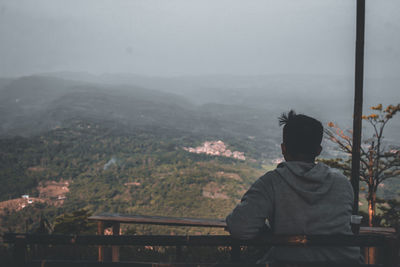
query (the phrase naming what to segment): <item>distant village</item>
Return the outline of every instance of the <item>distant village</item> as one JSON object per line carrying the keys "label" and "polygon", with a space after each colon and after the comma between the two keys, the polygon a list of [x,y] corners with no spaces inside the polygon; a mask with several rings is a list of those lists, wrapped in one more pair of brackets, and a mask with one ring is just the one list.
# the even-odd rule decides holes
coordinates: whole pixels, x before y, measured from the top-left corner
{"label": "distant village", "polygon": [[246,160],[246,158],[244,154],[244,152],[234,151],[233,152],[227,148],[223,141],[219,140],[217,141],[207,141],[202,144],[204,145],[195,148],[189,147],[184,147],[183,149],[191,153],[204,154],[212,155],[217,156],[221,156],[233,158],[241,160]]}
{"label": "distant village", "polygon": [[5,210],[18,211],[23,209],[35,203],[45,203],[56,206],[62,206],[67,197],[66,198],[66,194],[69,193],[69,181],[65,180],[64,181],[61,177],[60,181],[51,181],[41,182],[37,188],[39,194],[37,197],[33,197],[27,194],[22,195],[21,198],[12,199],[0,202],[0,215],[4,213]]}

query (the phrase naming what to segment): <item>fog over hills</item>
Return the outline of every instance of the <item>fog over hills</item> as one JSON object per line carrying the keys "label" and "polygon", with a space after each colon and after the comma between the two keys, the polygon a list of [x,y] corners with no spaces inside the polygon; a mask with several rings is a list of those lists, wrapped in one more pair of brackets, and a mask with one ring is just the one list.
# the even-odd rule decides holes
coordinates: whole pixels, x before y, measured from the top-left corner
{"label": "fog over hills", "polygon": [[276,116],[270,118],[264,110],[233,104],[210,103],[202,105],[194,104],[188,95],[183,96],[170,92],[147,89],[140,86],[104,83],[90,83],[86,81],[76,81],[46,76],[31,76],[16,79],[4,86],[0,91],[0,109],[3,111],[0,116],[2,122],[1,129],[1,135],[29,135],[47,131],[62,126],[64,122],[79,118],[106,124],[125,125],[131,128],[162,127],[189,132],[196,134],[225,137],[235,137],[246,138],[251,135],[259,141],[277,137],[277,126],[272,131],[266,126],[271,122],[276,120]]}
{"label": "fog over hills", "polygon": [[[212,131],[265,137],[269,134],[276,136],[279,131],[275,119],[283,112],[294,109],[298,112],[314,116],[325,123],[333,121],[345,128],[351,128],[353,107],[353,81],[350,77],[321,75],[287,75],[241,76],[218,75],[208,76],[156,77],[127,74],[113,74],[95,75],[79,72],[56,72],[11,79],[0,79],[0,104],[2,123],[1,134],[18,133],[22,135],[26,132],[55,127],[65,119],[82,116],[98,120],[120,121],[132,126],[155,125],[205,132]],[[396,85],[400,83],[399,79],[366,79],[365,81],[364,113],[369,114],[369,107],[378,103],[393,104],[400,101]],[[391,140],[400,140],[398,129],[400,122],[396,117],[388,127],[387,138]]]}
{"label": "fog over hills", "polygon": [[[5,86],[1,91],[1,108],[7,112],[2,115],[2,126],[3,132],[19,130],[23,134],[27,131],[35,132],[55,127],[66,119],[79,117],[95,119],[99,121],[104,120],[125,119],[146,121],[141,118],[147,113],[152,113],[152,109],[160,109],[164,111],[157,114],[167,116],[165,109],[173,113],[186,114],[178,110],[191,105],[185,99],[180,96],[132,86],[116,86],[112,88],[80,81],[74,81],[51,77],[30,76],[17,79]],[[154,118],[147,118],[147,123],[153,123]]]}
{"label": "fog over hills", "polygon": [[[114,119],[122,117],[133,125],[154,122],[173,125],[178,124],[204,129],[224,128],[234,132],[227,126],[237,123],[249,125],[250,118],[262,116],[252,123],[256,135],[273,128],[279,133],[275,117],[291,108],[301,113],[313,115],[324,122],[334,121],[348,129],[352,124],[354,76],[355,2],[344,0],[267,1],[255,0],[248,3],[239,0],[201,1],[172,0],[168,1],[106,1],[88,0],[77,5],[66,1],[28,0],[14,1],[0,0],[0,34],[3,38],[0,49],[0,77],[12,76],[16,79],[0,79],[0,87],[7,92],[1,95],[2,129],[23,129],[24,116],[32,116],[45,119],[55,123],[66,116],[65,108],[83,116],[82,110],[92,117]],[[390,104],[399,102],[399,24],[399,0],[375,1],[367,4],[365,52],[365,92],[364,111],[368,114],[368,107],[379,103]],[[27,103],[14,104],[31,86],[25,83],[36,75],[37,79],[48,79],[45,88],[38,88],[37,99],[29,98],[33,111],[28,111]],[[220,118],[216,123],[216,117],[228,110],[243,110],[251,109],[240,122]],[[391,140],[400,140],[398,130],[400,123],[396,117],[391,123],[387,137]],[[140,88],[147,91],[143,106],[129,107],[128,103],[137,101]],[[201,110],[208,111],[211,102],[217,105],[212,114],[208,112],[205,124]],[[148,111],[146,119],[140,119],[141,108],[151,108],[155,112]],[[72,93],[62,101],[55,99],[68,94]],[[56,106],[65,111],[63,115],[55,110]],[[115,98],[125,98],[119,105]],[[94,99],[84,104],[89,95]],[[64,79],[51,81],[50,77]],[[23,75],[34,75],[30,77],[18,78]],[[224,127],[216,125],[225,121]],[[51,82],[60,83],[52,87]],[[111,97],[117,90],[119,95]],[[179,106],[174,112],[172,106]],[[116,104],[103,104],[110,101]],[[150,89],[154,92],[150,97]]]}

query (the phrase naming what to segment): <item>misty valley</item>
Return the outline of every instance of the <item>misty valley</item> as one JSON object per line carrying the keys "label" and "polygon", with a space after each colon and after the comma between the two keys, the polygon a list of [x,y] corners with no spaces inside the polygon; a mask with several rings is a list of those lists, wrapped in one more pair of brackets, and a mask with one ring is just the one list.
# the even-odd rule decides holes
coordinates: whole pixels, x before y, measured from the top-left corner
{"label": "misty valley", "polygon": [[[1,122],[0,157],[0,209],[1,231],[34,231],[39,228],[40,217],[53,223],[57,216],[82,210],[94,215],[102,212],[208,218],[224,218],[238,202],[243,194],[255,180],[267,171],[274,168],[281,160],[280,148],[281,132],[277,122],[278,115],[294,107],[305,110],[308,104],[299,105],[296,101],[298,95],[282,90],[272,90],[267,87],[277,83],[282,77],[264,78],[248,90],[235,88],[228,90],[230,86],[245,86],[251,79],[240,78],[236,83],[229,84],[226,77],[203,79],[199,85],[199,78],[171,79],[155,79],[133,76],[125,77],[79,75],[71,73],[56,73],[9,79],[0,79],[0,118]],[[156,226],[131,226],[122,230],[138,233],[220,233],[224,230],[168,228]],[[399,183],[389,180],[379,192],[379,197],[391,199],[400,193]],[[308,93],[315,103],[324,103],[324,95],[317,94],[319,84],[313,86],[306,83],[298,91],[299,96]],[[334,114],[328,106],[319,116],[345,123],[346,109],[337,109]],[[322,157],[331,158],[345,155],[338,152],[330,142],[325,141]],[[361,202],[361,210],[366,208],[365,199]],[[337,94],[335,98],[346,98],[345,94]],[[396,132],[392,130],[391,136],[396,137]],[[296,79],[291,83],[299,85]],[[316,110],[322,106],[315,105]]]}
{"label": "misty valley", "polygon": [[191,267],[232,266],[307,267],[314,266],[363,266],[396,267],[400,261],[400,49],[400,1],[336,0],[265,1],[261,0],[179,0],[157,1],[135,0],[95,0],[73,1],[47,0],[0,0],[0,266],[14,267],[111,266]]}

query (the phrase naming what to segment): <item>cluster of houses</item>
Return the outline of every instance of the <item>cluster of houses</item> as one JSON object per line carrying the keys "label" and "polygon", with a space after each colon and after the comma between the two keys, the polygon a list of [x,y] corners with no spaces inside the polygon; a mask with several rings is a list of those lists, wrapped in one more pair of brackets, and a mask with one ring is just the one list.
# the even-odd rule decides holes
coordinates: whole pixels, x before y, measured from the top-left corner
{"label": "cluster of houses", "polygon": [[[29,204],[32,204],[34,202],[32,198],[29,197],[29,195],[25,195],[27,194],[20,196],[27,201],[26,202]],[[26,205],[22,204],[23,207],[26,207],[24,206]]]}
{"label": "cluster of houses", "polygon": [[244,153],[245,152],[233,151],[229,150],[226,146],[223,141],[219,140],[217,141],[207,141],[202,144],[204,145],[195,148],[189,147],[184,147],[183,149],[189,152],[194,153],[201,154],[201,153],[210,155],[219,156],[229,157],[241,160],[245,160],[246,159]]}
{"label": "cluster of houses", "polygon": [[18,208],[21,209],[25,208],[26,206],[35,202],[46,202],[53,205],[62,205],[63,201],[67,198],[66,195],[69,191],[69,181],[66,181],[61,178],[59,181],[49,181],[42,183],[40,183],[38,187],[39,195],[38,197],[32,197],[27,194],[21,195],[22,201],[18,199]]}

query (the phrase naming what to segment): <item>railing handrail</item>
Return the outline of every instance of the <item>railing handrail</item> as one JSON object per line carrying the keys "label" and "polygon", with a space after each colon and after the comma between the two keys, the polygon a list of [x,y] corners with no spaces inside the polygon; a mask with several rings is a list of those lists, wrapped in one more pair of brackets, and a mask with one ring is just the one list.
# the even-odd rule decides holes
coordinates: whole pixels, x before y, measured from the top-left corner
{"label": "railing handrail", "polygon": [[77,245],[126,246],[144,245],[157,246],[254,246],[366,246],[385,246],[389,242],[399,245],[399,238],[377,235],[315,235],[267,236],[263,238],[248,240],[239,240],[227,235],[123,235],[119,236],[107,235],[74,235],[46,234],[6,233],[3,237],[4,243],[12,243],[21,242],[26,244]]}
{"label": "railing handrail", "polygon": [[88,220],[100,222],[116,223],[133,224],[151,224],[155,225],[176,226],[201,227],[211,227],[224,228],[227,226],[224,219],[213,219],[201,218],[179,217],[159,216],[155,216],[135,214],[129,214],[107,213],[103,213],[95,215],[89,217]]}

